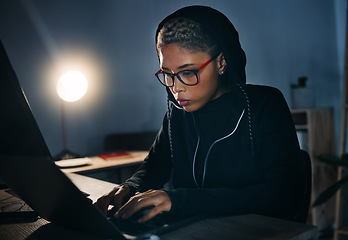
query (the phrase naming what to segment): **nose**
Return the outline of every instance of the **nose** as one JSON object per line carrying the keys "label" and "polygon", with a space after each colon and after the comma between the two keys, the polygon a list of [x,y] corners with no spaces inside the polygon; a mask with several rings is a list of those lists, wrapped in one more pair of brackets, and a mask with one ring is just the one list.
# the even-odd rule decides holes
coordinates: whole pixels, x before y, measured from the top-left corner
{"label": "nose", "polygon": [[185,85],[179,80],[177,76],[173,76],[173,83],[172,90],[175,92],[180,92],[185,90]]}

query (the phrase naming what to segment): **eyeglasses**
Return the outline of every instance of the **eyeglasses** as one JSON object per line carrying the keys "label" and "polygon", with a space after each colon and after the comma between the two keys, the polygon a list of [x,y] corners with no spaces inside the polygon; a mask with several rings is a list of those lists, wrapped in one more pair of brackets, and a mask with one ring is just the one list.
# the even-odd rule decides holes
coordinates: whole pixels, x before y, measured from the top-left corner
{"label": "eyeglasses", "polygon": [[157,73],[156,71],[155,75],[162,85],[166,86],[167,87],[172,87],[174,84],[174,77],[176,76],[180,82],[186,85],[191,86],[198,84],[198,77],[197,73],[201,70],[216,58],[218,55],[213,58],[210,59],[199,67],[200,68],[189,70],[183,70],[176,73],[170,73],[164,72],[161,68]]}

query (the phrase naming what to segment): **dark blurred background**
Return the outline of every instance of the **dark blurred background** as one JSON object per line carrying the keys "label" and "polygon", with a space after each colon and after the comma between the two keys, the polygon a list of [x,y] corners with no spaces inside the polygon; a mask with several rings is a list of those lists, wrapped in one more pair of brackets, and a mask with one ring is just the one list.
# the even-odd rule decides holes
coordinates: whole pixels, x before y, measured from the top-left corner
{"label": "dark blurred background", "polygon": [[291,84],[296,84],[299,77],[304,76],[308,77],[307,85],[315,90],[315,107],[334,107],[336,122],[336,136],[338,136],[343,75],[346,10],[346,0],[292,0],[288,1],[270,0],[208,0],[204,1],[182,0],[169,1],[155,0],[105,0],[101,1],[71,0],[50,1],[44,0],[0,0],[0,38],[3,43],[32,108],[34,114],[49,148],[54,156],[63,149],[62,141],[60,100],[56,93],[56,85],[61,74],[68,69],[77,69],[85,74],[89,82],[89,88],[85,97],[79,101],[66,105],[66,117],[68,148],[84,155],[93,155],[103,151],[103,139],[107,134],[159,130],[166,108],[166,95],[164,89],[155,79],[154,74],[159,68],[154,41],[155,31],[159,22],[166,16],[181,7],[194,4],[208,5],[221,11],[232,21],[240,35],[240,40],[247,56],[247,83],[275,86],[280,89],[291,107]]}

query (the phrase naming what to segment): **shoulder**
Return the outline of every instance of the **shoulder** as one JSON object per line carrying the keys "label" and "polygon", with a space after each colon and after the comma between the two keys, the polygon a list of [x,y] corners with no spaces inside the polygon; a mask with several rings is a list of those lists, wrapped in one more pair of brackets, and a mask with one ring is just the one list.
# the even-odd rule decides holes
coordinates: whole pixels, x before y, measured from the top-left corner
{"label": "shoulder", "polygon": [[283,96],[282,92],[278,89],[273,87],[261,85],[257,85],[247,84],[246,86],[246,90],[250,97],[258,98],[259,97],[265,97],[270,96],[268,97],[277,96]]}
{"label": "shoulder", "polygon": [[270,115],[272,111],[274,115],[275,114],[280,114],[284,115],[284,114],[288,115],[289,109],[288,105],[282,93],[279,89],[273,87],[257,85],[251,85],[246,85],[246,89],[249,99],[252,112],[256,114],[263,114]]}
{"label": "shoulder", "polygon": [[282,93],[279,89],[273,87],[260,85],[255,85],[247,84],[246,87],[246,91],[251,102],[255,105],[269,104],[271,102],[276,102],[284,104],[284,103],[287,105],[284,97]]}

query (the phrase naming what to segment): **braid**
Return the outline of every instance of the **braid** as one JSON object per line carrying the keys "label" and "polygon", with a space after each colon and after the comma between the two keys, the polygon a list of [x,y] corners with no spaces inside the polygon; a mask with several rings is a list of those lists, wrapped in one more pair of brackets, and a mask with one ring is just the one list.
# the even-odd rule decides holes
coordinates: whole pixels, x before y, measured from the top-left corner
{"label": "braid", "polygon": [[248,121],[249,135],[251,151],[252,157],[254,154],[253,138],[252,127],[251,118],[250,103],[249,98],[244,88],[238,83],[237,85],[240,89],[244,95],[246,99],[247,107],[247,115]]}
{"label": "braid", "polygon": [[172,130],[171,121],[170,110],[171,112],[170,103],[168,99],[167,100],[168,111],[167,114],[168,124],[169,128],[168,133],[169,143],[170,147],[171,157],[173,160],[173,150],[172,135]]}

